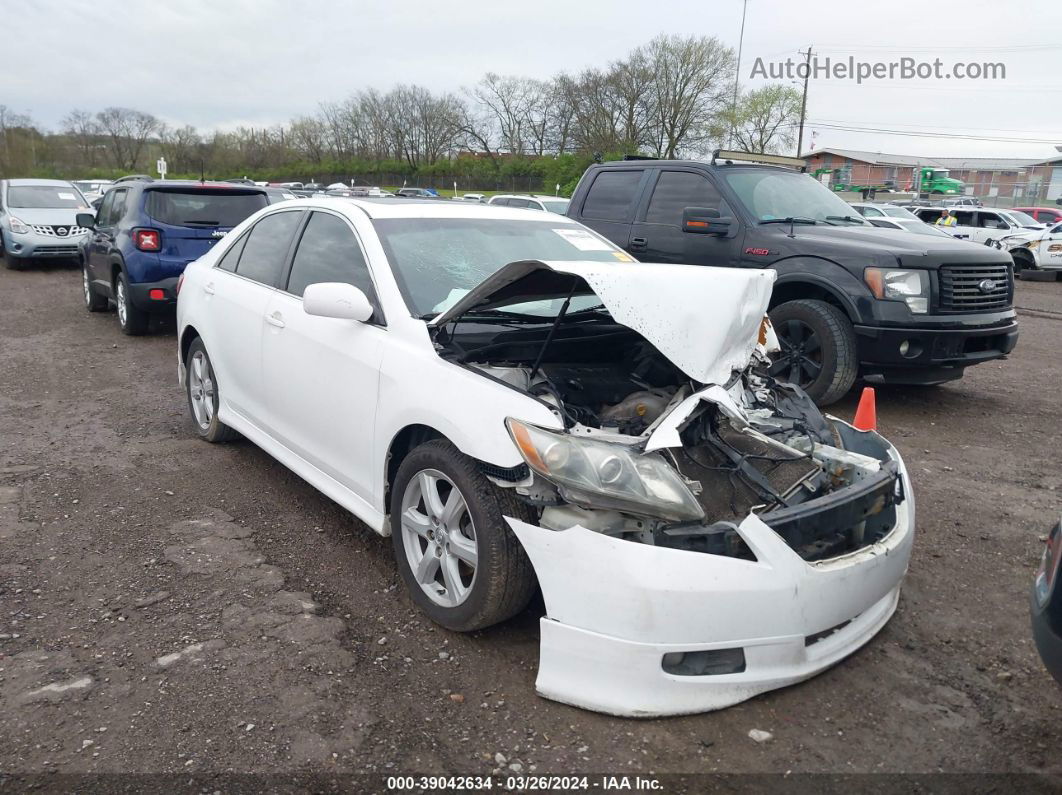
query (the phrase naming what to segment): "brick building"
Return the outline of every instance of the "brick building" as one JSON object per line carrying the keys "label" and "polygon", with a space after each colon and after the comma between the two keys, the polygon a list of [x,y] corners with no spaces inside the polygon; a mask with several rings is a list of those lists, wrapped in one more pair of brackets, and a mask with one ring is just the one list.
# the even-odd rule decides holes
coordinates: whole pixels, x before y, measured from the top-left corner
{"label": "brick building", "polygon": [[1056,199],[1062,198],[1062,154],[1044,158],[960,158],[922,157],[833,148],[821,148],[804,155],[809,174],[821,169],[841,170],[832,178],[855,184],[877,185],[893,183],[899,191],[912,190],[917,183],[917,170],[923,168],[948,169],[950,177],[965,182],[967,195],[1008,200],[1011,205],[1046,203],[1054,204]]}

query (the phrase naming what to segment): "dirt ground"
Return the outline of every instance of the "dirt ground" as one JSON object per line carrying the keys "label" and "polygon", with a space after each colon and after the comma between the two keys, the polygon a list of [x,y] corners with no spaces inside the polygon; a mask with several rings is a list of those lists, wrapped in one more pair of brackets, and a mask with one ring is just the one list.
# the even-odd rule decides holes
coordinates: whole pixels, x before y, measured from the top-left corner
{"label": "dirt ground", "polygon": [[[1022,337],[1011,359],[973,368],[962,381],[937,388],[879,388],[880,430],[898,444],[912,473],[918,506],[918,536],[898,614],[866,648],[813,680],[710,715],[639,721],[606,717],[544,700],[534,693],[541,602],[506,625],[465,637],[439,629],[414,610],[397,578],[390,545],[248,442],[212,446],[195,439],[176,376],[173,328],[139,339],[121,336],[113,314],[88,314],[82,305],[78,270],[53,267],[0,275],[0,781],[61,781],[57,773],[173,773],[201,782],[230,771],[271,774],[708,773],[1062,773],[1059,689],[1041,666],[1030,636],[1026,596],[1045,534],[1062,507],[1060,392],[1062,385],[1062,283],[1022,281],[1018,287]],[[854,414],[855,394],[832,410],[846,419]],[[759,744],[748,737],[750,729],[769,731],[774,739]]]}

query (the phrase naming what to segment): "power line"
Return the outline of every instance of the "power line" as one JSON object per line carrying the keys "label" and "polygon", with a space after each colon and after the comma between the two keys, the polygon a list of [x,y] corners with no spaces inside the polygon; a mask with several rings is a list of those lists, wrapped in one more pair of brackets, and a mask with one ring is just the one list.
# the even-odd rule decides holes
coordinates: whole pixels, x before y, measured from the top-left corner
{"label": "power line", "polygon": [[[885,134],[910,137],[935,138],[997,142],[1058,145],[1062,136],[1050,139],[1036,139],[1013,137],[967,135],[955,133],[903,130],[885,128],[865,127],[812,122],[812,126],[841,131],[862,133]],[[798,126],[795,122],[788,126]]]}

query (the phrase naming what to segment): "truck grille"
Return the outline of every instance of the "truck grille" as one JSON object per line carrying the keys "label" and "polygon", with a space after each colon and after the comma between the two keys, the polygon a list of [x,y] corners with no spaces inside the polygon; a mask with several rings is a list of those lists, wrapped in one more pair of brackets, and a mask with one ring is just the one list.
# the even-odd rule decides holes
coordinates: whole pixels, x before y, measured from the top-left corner
{"label": "truck grille", "polygon": [[943,265],[939,273],[940,288],[939,309],[943,312],[959,312],[984,311],[1007,308],[1011,305],[1013,290],[1012,268],[1007,264],[989,265]]}

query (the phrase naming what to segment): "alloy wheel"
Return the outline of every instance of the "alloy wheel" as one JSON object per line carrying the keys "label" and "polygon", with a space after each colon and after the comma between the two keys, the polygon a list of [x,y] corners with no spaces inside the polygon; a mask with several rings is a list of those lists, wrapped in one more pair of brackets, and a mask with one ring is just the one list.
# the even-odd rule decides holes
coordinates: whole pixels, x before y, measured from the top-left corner
{"label": "alloy wheel", "polygon": [[119,277],[116,287],[116,298],[115,302],[119,321],[123,327],[127,324],[128,316],[127,297],[124,280]]}
{"label": "alloy wheel", "polygon": [[188,371],[188,387],[190,400],[195,420],[199,427],[204,431],[208,429],[214,416],[214,401],[215,387],[212,370],[209,360],[203,351],[199,350],[194,353],[191,359]]}
{"label": "alloy wheel", "polygon": [[417,583],[431,600],[444,607],[455,607],[463,603],[470,595],[475,581],[478,563],[478,549],[475,530],[465,497],[448,477],[438,470],[427,469],[421,471],[409,481],[402,498],[400,522],[404,550]]}
{"label": "alloy wheel", "polygon": [[796,318],[785,321],[775,328],[781,349],[773,358],[769,373],[774,377],[804,387],[813,382],[820,374],[823,364],[821,343],[811,326]]}

